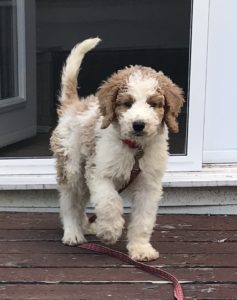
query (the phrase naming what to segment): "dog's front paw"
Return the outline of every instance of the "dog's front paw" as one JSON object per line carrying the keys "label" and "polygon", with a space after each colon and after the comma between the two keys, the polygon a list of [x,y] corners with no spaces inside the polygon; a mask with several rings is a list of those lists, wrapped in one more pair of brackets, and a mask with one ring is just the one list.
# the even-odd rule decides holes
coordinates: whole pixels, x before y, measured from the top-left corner
{"label": "dog's front paw", "polygon": [[159,252],[152,247],[150,243],[144,244],[134,243],[130,243],[132,244],[128,244],[127,248],[129,252],[129,256],[133,259],[137,261],[149,261],[156,260],[159,256]]}
{"label": "dog's front paw", "polygon": [[114,221],[110,220],[110,221],[101,220],[97,219],[95,224],[96,228],[96,234],[101,240],[107,244],[114,244],[119,238],[121,236],[124,224],[124,220],[121,216]]}
{"label": "dog's front paw", "polygon": [[69,229],[71,230],[66,230],[64,231],[64,235],[62,239],[62,243],[71,246],[73,246],[87,242],[86,241],[86,240],[82,233],[80,231],[76,230]]}

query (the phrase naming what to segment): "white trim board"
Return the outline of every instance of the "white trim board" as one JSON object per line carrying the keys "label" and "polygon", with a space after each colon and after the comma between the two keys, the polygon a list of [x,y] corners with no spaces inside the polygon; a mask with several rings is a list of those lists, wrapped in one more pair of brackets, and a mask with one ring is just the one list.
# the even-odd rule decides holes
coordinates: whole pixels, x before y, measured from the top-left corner
{"label": "white trim board", "polygon": [[[202,171],[188,172],[167,172],[164,177],[163,182],[163,187],[191,187],[224,186],[237,186],[237,165],[223,165],[204,165]],[[6,173],[0,175],[0,190],[38,190],[57,189],[56,178],[55,174],[35,174],[27,175],[21,174],[13,175]]]}
{"label": "white trim board", "polygon": [[236,163],[237,159],[237,149],[229,149],[225,150],[221,149],[219,150],[204,150],[203,155],[203,159],[204,163],[224,163],[222,162],[229,163]]}
{"label": "white trim board", "polygon": [[[215,205],[219,206],[233,205],[237,205],[237,187],[193,187],[191,188],[164,188],[163,196],[160,202],[160,206],[172,207],[185,206],[196,206]],[[24,208],[31,207],[41,207],[56,208],[60,205],[58,201],[59,197],[57,190],[10,190],[6,191],[0,191],[0,207],[20,207]],[[131,206],[131,195],[125,191],[120,195],[124,201],[124,207],[127,208]],[[88,208],[92,208],[89,204]]]}
{"label": "white trim board", "polygon": [[[226,206],[215,206],[185,207],[160,207],[158,212],[158,216],[162,214],[185,214],[185,215],[189,214],[216,215],[237,215],[237,206],[235,205],[230,205]],[[25,208],[17,207],[12,207],[4,208],[0,207],[0,212],[24,212],[45,213],[59,213],[59,208],[43,207],[29,207]],[[129,209],[125,209],[125,213],[130,213]],[[93,213],[93,211],[88,210],[89,213]]]}
{"label": "white trim board", "polygon": [[[165,188],[163,197],[160,203],[160,207],[158,213],[168,213],[213,214],[237,214],[237,187],[207,187],[203,188]],[[56,190],[26,190],[16,191],[12,190],[10,191],[0,191],[0,211],[27,212],[59,212],[58,194]],[[130,212],[130,206],[129,195],[123,192],[122,197],[124,200],[124,212]],[[89,206],[87,208],[87,212],[94,212],[93,207]]]}

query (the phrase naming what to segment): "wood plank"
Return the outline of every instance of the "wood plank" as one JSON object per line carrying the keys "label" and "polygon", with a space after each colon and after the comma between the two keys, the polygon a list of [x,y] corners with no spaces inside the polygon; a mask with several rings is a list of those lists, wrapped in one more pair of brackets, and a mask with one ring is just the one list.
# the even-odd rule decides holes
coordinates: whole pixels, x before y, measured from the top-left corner
{"label": "wood plank", "polygon": [[[165,241],[172,242],[233,242],[237,242],[237,232],[231,231],[212,231],[186,230],[188,231],[180,230],[165,230],[159,231],[157,230],[153,232],[151,240],[161,242]],[[63,233],[62,229],[47,229],[43,230],[29,229],[21,229],[17,230],[15,229],[9,230],[5,229],[1,230],[0,228],[0,241],[60,241],[62,237]],[[97,241],[98,239],[94,236],[87,237],[89,241]],[[126,229],[123,234],[121,239],[124,240],[126,239]]]}
{"label": "wood plank", "polygon": [[[33,253],[15,254],[4,254],[0,253],[0,267],[14,267],[18,268],[25,267],[25,268],[48,267],[86,267],[90,268],[101,267],[119,267],[123,266],[127,267],[127,265],[115,258],[104,255],[90,253],[90,254],[73,253],[55,254],[43,253]],[[161,254],[158,260],[149,263],[149,264],[161,267],[168,267],[185,268],[194,267],[198,268],[202,267],[213,268],[211,267],[236,268],[237,266],[237,256],[232,254],[212,254],[208,253],[202,254]]]}
{"label": "wood plank", "polygon": [[[236,231],[237,216],[224,216],[184,215],[158,215],[156,229],[161,230],[215,230],[231,230]],[[60,220],[59,219],[59,215],[54,213],[12,213],[0,212],[0,228],[3,229],[57,229],[61,228]]]}
{"label": "wood plank", "polygon": [[[164,254],[168,254],[166,253],[173,254],[199,254],[214,253],[218,254],[222,253],[225,254],[229,253],[233,253],[233,255],[237,255],[237,243],[235,242],[211,243],[213,242],[174,242],[176,243],[170,242],[161,242],[153,241],[152,243],[153,247],[159,251],[159,253]],[[122,242],[118,242],[114,247],[116,250],[124,252],[126,251],[126,243]]]}
{"label": "wood plank", "polygon": [[[117,282],[124,281],[132,283],[136,281],[142,282],[163,281],[163,279],[158,277],[153,276],[143,271],[131,266],[126,267],[86,268],[88,267],[79,268],[8,268],[6,273],[6,268],[0,268],[0,283],[52,283],[56,281],[59,283],[72,283],[91,282],[89,281],[98,282],[96,281]],[[237,283],[237,268],[208,268],[162,268],[178,278],[181,281],[190,281],[200,283],[210,282],[215,283]]]}
{"label": "wood plank", "polygon": [[29,285],[26,284],[22,285],[18,284],[14,285],[0,285],[0,298],[9,300],[22,299],[26,300],[29,299],[40,300],[44,299],[51,300],[59,300],[63,299],[78,300],[86,299],[87,300],[101,300],[108,299],[123,300],[127,299],[134,300],[154,299],[154,294],[159,300],[161,296],[163,300],[173,300],[172,295],[172,286],[170,285],[161,286],[148,284],[144,284],[95,284],[91,284],[87,285],[83,284],[69,284],[39,285],[35,284]]}
{"label": "wood plank", "polygon": [[156,231],[156,229],[153,233],[151,241],[157,241],[182,242],[215,242],[219,243],[224,242],[237,242],[237,231],[209,231],[201,230],[203,231],[195,230],[168,230]]}
{"label": "wood plank", "polygon": [[[96,299],[100,300],[104,299],[123,300],[127,299],[134,300],[147,300],[152,299],[173,300],[173,292],[171,284],[154,284],[150,283],[134,284],[102,284],[93,284],[88,284],[11,284],[10,285],[4,284],[0,285],[0,295],[1,299],[15,300],[16,299],[36,299],[59,300],[63,299],[78,300],[86,299],[87,300],[92,300]],[[183,285],[184,289],[185,299],[210,300],[237,300],[237,284],[186,284]]]}
{"label": "wood plank", "polygon": [[21,242],[15,241],[17,242],[0,242],[0,251],[2,254],[6,253],[10,254],[29,253],[27,254],[36,253],[42,253],[40,254],[49,253],[62,253],[60,254],[67,253],[89,253],[90,251],[85,250],[78,247],[71,247],[63,245],[61,242],[57,241],[44,241],[36,242],[38,241]]}
{"label": "wood plank", "polygon": [[235,284],[194,284],[196,285],[190,284],[188,284],[183,286],[184,291],[185,299],[200,300],[236,300],[237,298],[237,285]]}
{"label": "wood plank", "polygon": [[[175,242],[175,246],[173,242],[158,242],[154,241],[153,245],[160,253],[181,254],[197,254],[212,253],[221,254],[233,253],[233,255],[237,255],[237,242],[225,242],[221,243],[203,242]],[[41,241],[17,242],[9,242],[3,241],[5,242],[0,242],[0,251],[2,254],[7,253],[15,254],[20,253],[85,253],[89,253],[88,251],[80,249],[79,247],[71,247],[63,245],[60,241]],[[116,245],[110,246],[113,249],[121,251],[126,252],[126,242],[118,242]]]}
{"label": "wood plank", "polygon": [[190,230],[236,230],[237,216],[216,216],[194,215],[158,215],[156,229],[163,230],[173,230],[175,229]]}
{"label": "wood plank", "polygon": [[0,241],[51,241],[60,241],[62,237],[63,233],[62,229],[46,229],[42,230],[30,229],[18,229],[20,230],[12,229],[11,230],[5,229],[1,230],[0,228]]}
{"label": "wood plank", "polygon": [[59,215],[54,213],[18,213],[0,212],[0,228],[3,229],[56,229],[61,228],[60,220],[59,219]]}
{"label": "wood plank", "polygon": [[[200,242],[176,242],[174,247],[174,242],[156,242],[156,241],[152,243],[155,248],[158,249],[160,253],[181,254],[197,254],[214,253],[218,254],[221,253],[223,254],[232,253],[235,255],[237,252],[237,243],[235,242],[212,243],[206,242],[198,243]],[[71,247],[63,245],[60,241],[32,241],[26,242],[22,241],[16,241],[14,242],[0,242],[0,249],[1,253],[31,253],[32,251],[36,253],[89,253],[89,251],[81,249],[78,247]],[[126,252],[126,242],[119,242],[115,245],[109,247],[119,251]]]}

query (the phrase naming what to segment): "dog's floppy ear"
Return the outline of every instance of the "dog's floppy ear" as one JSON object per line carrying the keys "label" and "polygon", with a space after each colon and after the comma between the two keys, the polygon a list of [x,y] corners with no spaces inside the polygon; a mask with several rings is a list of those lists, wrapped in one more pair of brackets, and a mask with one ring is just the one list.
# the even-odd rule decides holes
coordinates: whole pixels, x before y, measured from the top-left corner
{"label": "dog's floppy ear", "polygon": [[106,81],[100,86],[96,95],[98,97],[100,109],[101,113],[103,117],[101,128],[104,129],[108,127],[115,117],[115,105],[121,81],[117,73],[115,73]]}
{"label": "dog's floppy ear", "polygon": [[160,86],[163,91],[165,99],[165,111],[164,120],[168,127],[171,132],[176,133],[179,131],[179,128],[177,120],[178,115],[180,112],[184,102],[184,98],[182,89],[172,82],[172,80],[166,76],[161,72],[159,72],[159,80]]}

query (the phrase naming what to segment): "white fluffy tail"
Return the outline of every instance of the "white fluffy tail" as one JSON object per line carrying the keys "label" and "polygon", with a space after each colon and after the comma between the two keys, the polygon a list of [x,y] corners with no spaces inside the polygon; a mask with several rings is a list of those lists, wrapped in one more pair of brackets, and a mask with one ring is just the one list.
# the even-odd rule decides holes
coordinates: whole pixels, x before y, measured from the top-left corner
{"label": "white fluffy tail", "polygon": [[75,100],[77,95],[77,79],[82,61],[86,53],[95,47],[102,40],[99,38],[89,38],[91,39],[87,39],[82,42],[75,45],[67,59],[62,73],[61,92],[60,102],[62,103],[66,102],[69,103]]}

